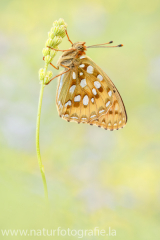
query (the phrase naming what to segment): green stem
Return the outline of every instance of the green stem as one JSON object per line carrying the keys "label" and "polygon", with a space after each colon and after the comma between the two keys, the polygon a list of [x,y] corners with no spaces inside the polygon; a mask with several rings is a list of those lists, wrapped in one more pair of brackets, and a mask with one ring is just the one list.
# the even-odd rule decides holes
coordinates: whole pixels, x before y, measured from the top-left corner
{"label": "green stem", "polygon": [[43,182],[45,197],[45,199],[48,206],[48,193],[46,180],[45,175],[44,168],[42,164],[40,152],[39,142],[39,138],[40,122],[40,117],[41,113],[42,101],[43,95],[45,84],[43,83],[41,83],[41,87],[39,99],[38,112],[37,118],[36,135],[36,146],[37,152],[38,162],[42,178]]}

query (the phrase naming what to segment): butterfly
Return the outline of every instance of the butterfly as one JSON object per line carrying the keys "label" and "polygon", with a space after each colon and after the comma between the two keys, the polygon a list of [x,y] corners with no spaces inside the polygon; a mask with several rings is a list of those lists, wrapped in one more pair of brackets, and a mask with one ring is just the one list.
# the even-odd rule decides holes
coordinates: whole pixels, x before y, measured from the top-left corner
{"label": "butterfly", "polygon": [[[51,63],[52,66],[58,70],[60,65],[65,68],[65,71],[51,79],[48,83],[49,83],[55,78],[59,76],[57,93],[56,98],[56,103],[58,112],[60,117],[69,122],[73,121],[79,123],[84,123],[97,126],[103,128],[107,130],[117,130],[124,127],[127,122],[127,116],[124,104],[122,99],[117,89],[113,83],[103,70],[86,55],[87,48],[108,47],[105,45],[113,42],[113,41],[103,44],[99,44],[86,47],[85,42],[78,42],[73,44],[69,37],[66,30],[66,34],[70,43],[72,44],[71,48],[67,50],[57,50],[59,51],[63,51],[62,55],[59,59],[56,67]],[[122,44],[112,47],[119,47],[124,46]]]}

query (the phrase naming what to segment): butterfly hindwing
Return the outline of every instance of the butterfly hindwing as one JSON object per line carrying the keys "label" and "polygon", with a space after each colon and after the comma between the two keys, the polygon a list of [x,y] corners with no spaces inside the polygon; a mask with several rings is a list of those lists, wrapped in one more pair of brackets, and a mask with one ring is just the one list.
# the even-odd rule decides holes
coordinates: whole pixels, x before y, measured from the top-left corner
{"label": "butterfly hindwing", "polygon": [[112,82],[106,74],[88,57],[85,55],[79,59],[79,64],[68,72],[61,76],[59,80],[57,95],[57,105],[59,113],[65,120],[70,121],[75,121],[79,123],[81,122],[102,127],[106,129],[111,130],[122,128],[126,123],[127,117],[124,105],[120,95],[118,91]]}

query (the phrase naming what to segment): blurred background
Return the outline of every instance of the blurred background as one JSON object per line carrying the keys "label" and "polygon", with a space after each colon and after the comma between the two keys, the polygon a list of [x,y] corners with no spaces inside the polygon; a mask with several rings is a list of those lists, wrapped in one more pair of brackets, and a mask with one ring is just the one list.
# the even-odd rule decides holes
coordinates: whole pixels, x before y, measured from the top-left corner
{"label": "blurred background", "polygon": [[[108,230],[109,227],[116,230],[116,240],[143,240],[160,239],[159,227],[160,223],[160,96],[160,6],[159,0],[147,1],[133,1],[119,0],[115,1],[101,0],[83,0],[79,1],[67,0],[29,0],[25,1],[15,0],[1,0],[0,5],[0,56],[1,60],[0,69],[0,229],[7,229],[55,229],[59,227],[66,229],[93,229],[97,227]],[[125,104],[128,116],[128,122],[125,128],[121,130],[110,132],[96,127],[83,124],[69,123],[59,118],[56,107],[55,100],[57,85],[57,79],[45,88],[42,109],[40,139],[41,153],[46,175],[50,202],[50,217],[46,214],[43,186],[36,155],[35,137],[37,110],[40,86],[38,76],[39,69],[45,65],[42,59],[42,51],[53,21],[63,18],[68,25],[68,33],[72,41],[86,41],[88,45],[102,43],[113,40],[115,44],[123,43],[125,47],[112,49],[90,49],[86,52],[110,77],[118,89]],[[71,46],[65,37],[59,48],[65,49]],[[106,239],[103,237],[94,237],[90,236],[82,239]],[[6,239],[23,239],[23,237],[9,237]],[[54,60],[55,65],[60,55],[59,52]],[[50,68],[56,76],[59,71]],[[67,235],[58,239],[71,239]]]}

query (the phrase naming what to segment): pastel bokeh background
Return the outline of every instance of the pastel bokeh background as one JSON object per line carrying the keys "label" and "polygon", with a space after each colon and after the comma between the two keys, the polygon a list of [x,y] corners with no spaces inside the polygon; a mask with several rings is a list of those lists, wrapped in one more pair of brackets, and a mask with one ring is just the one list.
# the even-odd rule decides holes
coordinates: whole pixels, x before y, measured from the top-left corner
{"label": "pastel bokeh background", "polygon": [[[37,0],[32,1],[8,0],[0,1],[0,56],[1,60],[0,71],[0,229],[54,229],[58,227],[76,229],[93,229],[97,227],[108,230],[109,226],[117,232],[116,237],[108,237],[118,240],[156,240],[160,239],[160,121],[160,4],[158,0],[149,1],[101,0],[97,1],[93,0],[56,0],[49,1]],[[50,218],[46,212],[44,198],[43,187],[36,156],[35,135],[37,108],[40,88],[38,76],[38,70],[45,65],[42,59],[42,50],[53,22],[62,17],[68,25],[68,33],[72,41],[86,41],[88,45],[114,40],[115,44],[124,43],[124,48],[106,49],[90,49],[87,53],[109,76],[115,84],[121,94],[125,104],[128,115],[128,123],[123,130],[111,132],[88,125],[64,122],[58,115],[55,103],[57,80],[53,81],[49,86],[45,88],[42,109],[40,142],[42,158],[46,174],[50,203]],[[65,37],[59,48],[65,49],[71,46]],[[100,237],[85,237],[82,239],[107,239]],[[70,236],[53,238],[56,239],[70,239]],[[20,237],[8,237],[5,239],[24,239]],[[55,64],[60,54],[56,54]],[[57,71],[52,69],[56,76]],[[78,236],[72,238],[78,240]]]}

